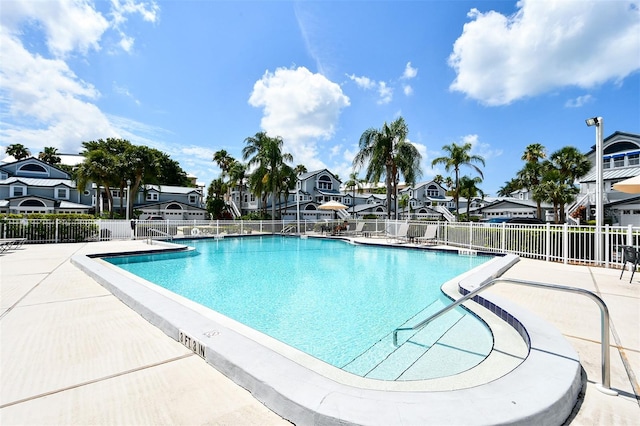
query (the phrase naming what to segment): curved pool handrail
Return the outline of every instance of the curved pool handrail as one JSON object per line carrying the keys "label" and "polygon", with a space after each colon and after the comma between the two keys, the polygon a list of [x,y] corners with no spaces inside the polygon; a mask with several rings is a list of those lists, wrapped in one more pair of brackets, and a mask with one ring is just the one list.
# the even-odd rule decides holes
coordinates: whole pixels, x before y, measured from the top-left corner
{"label": "curved pool handrail", "polygon": [[422,328],[437,318],[468,300],[473,298],[479,293],[499,282],[506,282],[514,284],[551,289],[585,295],[595,301],[599,307],[601,312],[601,335],[602,373],[602,383],[598,388],[601,392],[611,395],[617,395],[617,392],[610,389],[610,342],[609,338],[610,320],[609,311],[605,303],[599,296],[592,292],[584,289],[552,284],[523,280],[504,278],[498,278],[489,281],[439,311],[417,324],[411,327],[404,327],[396,328],[393,332],[393,344],[398,347],[397,336],[399,331],[414,331]]}

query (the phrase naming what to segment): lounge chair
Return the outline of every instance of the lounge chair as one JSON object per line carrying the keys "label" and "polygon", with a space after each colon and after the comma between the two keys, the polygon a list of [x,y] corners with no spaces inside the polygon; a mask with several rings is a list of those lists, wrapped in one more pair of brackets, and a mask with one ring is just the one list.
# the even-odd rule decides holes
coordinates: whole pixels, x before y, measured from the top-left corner
{"label": "lounge chair", "polygon": [[416,242],[421,244],[434,243],[436,240],[437,236],[437,232],[438,226],[436,225],[428,225],[425,232],[424,236],[420,237],[416,237],[415,240]]}
{"label": "lounge chair", "polygon": [[409,242],[408,230],[409,231],[409,223],[403,223],[398,226],[396,225],[392,225],[388,228],[387,233],[387,242]]}
{"label": "lounge chair", "polygon": [[619,279],[621,279],[628,262],[632,264],[631,277],[629,282],[631,283],[639,262],[640,260],[640,252],[635,247],[629,246],[622,246],[623,254],[623,262],[622,271]]}
{"label": "lounge chair", "polygon": [[0,253],[9,250],[14,250],[22,247],[22,245],[26,242],[27,238],[8,238],[6,239],[0,239],[1,248],[0,249]]}
{"label": "lounge chair", "polygon": [[361,221],[356,224],[356,228],[352,231],[346,231],[345,233],[346,235],[357,236],[363,235],[363,231],[365,223],[364,221]]}

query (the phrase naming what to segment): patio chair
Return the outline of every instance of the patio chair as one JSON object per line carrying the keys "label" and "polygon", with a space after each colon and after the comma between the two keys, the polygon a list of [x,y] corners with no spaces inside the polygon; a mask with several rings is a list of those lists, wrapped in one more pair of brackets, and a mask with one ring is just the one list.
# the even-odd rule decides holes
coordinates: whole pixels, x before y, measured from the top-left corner
{"label": "patio chair", "polygon": [[356,224],[356,228],[352,231],[346,231],[345,234],[348,235],[355,236],[359,236],[363,234],[363,231],[365,223],[364,221],[361,221]]}
{"label": "patio chair", "polygon": [[387,231],[387,242],[409,242],[408,230],[409,231],[409,223],[401,223],[398,228],[396,225],[391,225]]}
{"label": "patio chair", "polygon": [[418,243],[422,244],[433,243],[436,241],[438,225],[428,225],[425,232],[424,236],[420,237],[416,237],[415,240]]}
{"label": "patio chair", "polygon": [[621,279],[625,269],[627,265],[627,263],[631,263],[633,266],[631,272],[631,277],[629,282],[631,283],[638,264],[640,260],[640,252],[635,247],[629,246],[622,246],[623,254],[623,262],[622,271],[619,279]]}

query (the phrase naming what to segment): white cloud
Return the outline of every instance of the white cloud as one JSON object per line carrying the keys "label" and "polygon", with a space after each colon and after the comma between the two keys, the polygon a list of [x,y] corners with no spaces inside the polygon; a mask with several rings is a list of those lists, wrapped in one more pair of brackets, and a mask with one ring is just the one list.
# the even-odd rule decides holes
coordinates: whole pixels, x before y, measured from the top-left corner
{"label": "white cloud", "polygon": [[566,100],[565,107],[570,108],[576,108],[581,107],[586,104],[590,103],[594,100],[592,96],[590,95],[582,95],[584,96],[579,96],[573,99]]}
{"label": "white cloud", "polygon": [[279,68],[274,72],[267,71],[255,84],[249,99],[250,106],[264,109],[261,126],[270,136],[281,136],[284,141],[285,151],[293,155],[295,164],[305,164],[309,170],[325,167],[318,159],[318,142],[330,139],[334,134],[341,110],[350,105],[349,99],[342,91],[339,85],[330,81],[321,74],[314,74],[302,66],[295,69]]}
{"label": "white cloud", "polygon": [[411,66],[411,61],[406,64],[405,70],[402,77],[404,79],[411,79],[416,77],[418,72],[418,69]]}
{"label": "white cloud", "polygon": [[388,85],[384,82],[382,81],[378,83],[378,88],[379,100],[376,102],[379,104],[386,104],[390,102],[391,102],[393,95],[393,89],[387,86]]}
{"label": "white cloud", "polygon": [[348,75],[349,78],[356,83],[357,86],[364,89],[371,89],[375,88],[376,84],[375,81],[370,79],[370,78],[363,76],[359,77],[352,74],[353,75]]}
{"label": "white cloud", "polygon": [[44,32],[46,37],[46,44],[51,54],[61,57],[73,51],[77,51],[83,54],[87,53],[89,49],[100,50],[99,42],[103,34],[109,26],[109,22],[86,1],[9,1],[2,4],[2,12],[0,16],[0,22],[7,32],[16,35],[20,33],[21,24],[38,24]]}
{"label": "white cloud", "polygon": [[[103,113],[95,103],[101,95],[94,85],[79,78],[66,61],[69,55],[86,54],[90,50],[100,51],[102,35],[112,26],[120,26],[126,13],[140,13],[144,20],[153,20],[149,10],[157,10],[145,3],[130,1],[112,3],[115,20],[111,22],[95,9],[93,3],[85,0],[62,1],[3,1],[0,17],[0,74],[0,102],[3,125],[0,129],[0,138],[11,143],[18,141],[36,153],[45,146],[56,146],[60,152],[78,152],[82,141],[108,137],[124,137],[128,135],[127,127],[120,127],[118,120]],[[25,26],[40,30],[29,33],[31,37],[42,36],[42,43],[29,43],[23,30]],[[46,45],[48,52],[38,52],[31,46]],[[121,37],[125,33],[119,30]],[[131,46],[133,39],[127,42]]]}
{"label": "white cloud", "polygon": [[465,25],[462,34],[456,41],[448,63],[455,70],[457,75],[449,89],[464,93],[469,97],[487,105],[505,105],[519,99],[534,96],[567,86],[589,88],[608,81],[619,81],[640,68],[637,56],[640,46],[640,4],[637,0],[627,1],[598,1],[580,2],[561,0],[522,0],[517,3],[519,10],[514,15],[506,16],[494,11],[483,13],[473,8],[468,15],[472,20]]}
{"label": "white cloud", "polygon": [[403,87],[403,91],[406,96],[410,96],[413,92],[413,88],[409,85],[404,85]]}

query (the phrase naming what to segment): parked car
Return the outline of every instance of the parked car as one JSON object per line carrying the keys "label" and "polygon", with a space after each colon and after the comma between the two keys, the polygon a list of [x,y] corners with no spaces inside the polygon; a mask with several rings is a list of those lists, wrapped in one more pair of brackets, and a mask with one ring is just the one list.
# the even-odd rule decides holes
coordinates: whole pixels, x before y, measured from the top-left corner
{"label": "parked car", "polygon": [[496,217],[488,219],[487,219],[482,222],[486,223],[502,223],[507,222],[512,218],[506,217]]}
{"label": "parked car", "polygon": [[145,220],[165,220],[164,217],[160,216],[150,216]]}
{"label": "parked car", "polygon": [[512,218],[507,221],[507,223],[512,224],[545,224],[545,222],[539,219],[535,218],[526,217],[523,217],[519,218]]}

